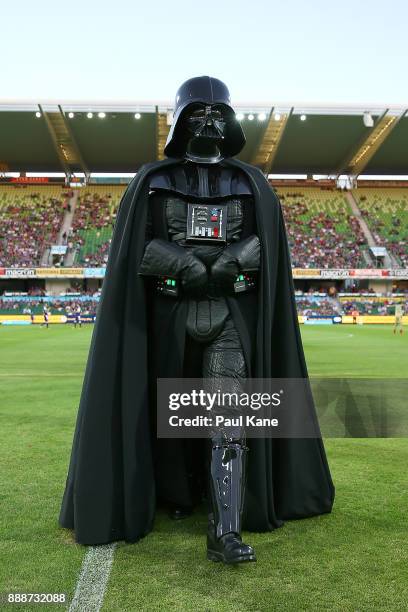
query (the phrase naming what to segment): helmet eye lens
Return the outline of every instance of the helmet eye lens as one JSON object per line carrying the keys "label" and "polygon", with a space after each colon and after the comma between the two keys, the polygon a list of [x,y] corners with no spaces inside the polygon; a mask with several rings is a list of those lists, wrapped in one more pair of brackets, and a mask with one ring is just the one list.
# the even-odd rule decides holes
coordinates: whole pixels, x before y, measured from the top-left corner
{"label": "helmet eye lens", "polygon": [[225,118],[223,110],[220,106],[216,105],[211,107],[211,115],[214,120],[225,120]]}
{"label": "helmet eye lens", "polygon": [[201,120],[205,119],[206,115],[204,107],[203,109],[199,109],[192,111],[189,118],[192,119],[197,120]]}
{"label": "helmet eye lens", "polygon": [[219,106],[209,106],[211,105],[203,106],[200,105],[199,107],[192,108],[187,118],[191,121],[204,121],[207,119],[211,119],[214,121],[223,121],[224,117],[222,110]]}

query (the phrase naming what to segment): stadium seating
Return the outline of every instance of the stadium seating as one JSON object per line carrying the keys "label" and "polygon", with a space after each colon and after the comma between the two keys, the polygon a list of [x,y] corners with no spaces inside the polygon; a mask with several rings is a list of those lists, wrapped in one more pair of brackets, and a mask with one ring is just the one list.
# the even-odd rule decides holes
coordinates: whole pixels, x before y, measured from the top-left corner
{"label": "stadium seating", "polygon": [[336,299],[327,296],[318,298],[312,298],[305,294],[303,296],[297,295],[296,298],[296,305],[298,314],[305,316],[332,316],[341,314],[341,307],[339,303]]}
{"label": "stadium seating", "polygon": [[[10,298],[5,298],[0,295],[0,315],[21,315],[28,314],[41,315],[46,304],[51,314],[59,314],[67,315],[71,313],[79,303],[81,307],[82,314],[95,314],[97,306],[99,300],[99,296],[91,296],[82,292],[80,301],[75,295],[70,299],[62,299],[57,296],[51,299],[44,300],[42,296],[31,296],[24,299]],[[85,297],[88,299],[83,299]]]}
{"label": "stadium seating", "polygon": [[[291,250],[292,266],[303,268],[342,268],[369,267],[363,251],[369,248],[358,220],[352,213],[344,193],[336,188],[297,187],[280,187],[276,189],[281,201]],[[39,265],[46,249],[55,242],[62,223],[68,196],[63,186],[23,186],[0,185],[0,266],[29,267]],[[75,251],[75,259],[68,264],[83,266],[102,266],[106,264],[113,228],[119,203],[126,185],[98,185],[85,187],[80,191],[67,241],[70,251]],[[396,265],[408,266],[408,189],[371,187],[354,190],[354,197],[377,243],[386,246]]]}
{"label": "stadium seating", "polygon": [[352,215],[348,204],[342,192],[334,189],[304,188],[298,191],[293,188],[278,188],[277,192],[281,201],[291,250],[292,265],[296,267],[309,268],[348,268],[363,267],[364,263],[361,247],[367,243],[356,217]]}
{"label": "stadium seating", "polygon": [[367,298],[356,300],[350,299],[341,299],[340,302],[343,313],[350,315],[353,311],[357,311],[361,314],[372,315],[395,315],[395,307],[397,303],[402,305],[404,314],[408,314],[408,300],[398,301],[391,298]]}
{"label": "stadium seating", "polygon": [[[279,194],[284,205],[284,211],[292,253],[292,262],[294,266],[305,267],[356,267],[361,260],[360,244],[366,243],[357,220],[350,213],[347,202],[341,192],[308,188],[299,193],[293,193],[293,189],[279,190]],[[105,265],[117,207],[124,189],[122,185],[100,187],[90,187],[80,196],[74,216],[72,239],[77,250],[75,260],[76,265]]]}
{"label": "stadium seating", "polygon": [[28,267],[39,265],[45,249],[55,242],[63,220],[68,195],[62,186],[20,186],[0,185],[0,266],[13,267]]}
{"label": "stadium seating", "polygon": [[408,267],[408,189],[394,188],[371,188],[359,188],[353,191],[354,197],[378,245],[385,246],[390,254],[394,256],[398,264],[404,267]]}
{"label": "stadium seating", "polygon": [[78,199],[74,215],[70,240],[76,250],[75,265],[101,266],[106,264],[107,257],[118,205],[125,188],[123,185],[111,186],[89,187],[82,193]]}

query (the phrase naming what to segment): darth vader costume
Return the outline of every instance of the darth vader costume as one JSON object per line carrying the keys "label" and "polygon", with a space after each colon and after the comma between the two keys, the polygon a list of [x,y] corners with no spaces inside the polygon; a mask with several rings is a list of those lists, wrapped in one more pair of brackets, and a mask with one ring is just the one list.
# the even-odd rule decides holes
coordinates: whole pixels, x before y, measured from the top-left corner
{"label": "darth vader costume", "polygon": [[242,428],[212,430],[210,441],[157,439],[155,430],[156,378],[203,377],[212,380],[227,377],[239,383],[246,378],[308,378],[297,319],[286,233],[279,201],[261,171],[233,158],[245,145],[245,136],[231,106],[228,89],[221,81],[207,76],[188,80],[177,91],[174,118],[165,149],[167,159],[143,166],[128,187],[120,203],[86,369],[66,486],[59,520],[61,526],[75,530],[76,541],[90,545],[120,540],[135,542],[152,530],[157,503],[164,502],[170,506],[174,519],[188,514],[208,487],[209,516],[206,554],[210,560],[232,563],[255,560],[254,548],[242,542],[240,530],[269,531],[281,526],[284,521],[331,512],[334,490],[321,438],[246,439]]}

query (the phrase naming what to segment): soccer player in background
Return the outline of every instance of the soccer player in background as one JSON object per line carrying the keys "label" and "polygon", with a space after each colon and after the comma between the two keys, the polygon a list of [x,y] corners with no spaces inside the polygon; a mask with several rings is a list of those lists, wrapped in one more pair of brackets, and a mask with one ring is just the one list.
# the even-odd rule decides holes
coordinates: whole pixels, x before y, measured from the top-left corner
{"label": "soccer player in background", "polygon": [[43,310],[43,319],[44,321],[42,325],[43,326],[45,325],[48,330],[49,324],[49,315],[50,313],[48,309],[47,305],[44,305]]}
{"label": "soccer player in background", "polygon": [[76,308],[75,306],[74,317],[74,327],[76,328],[78,324],[80,328],[82,327],[81,308],[80,304],[77,304]]}
{"label": "soccer player in background", "polygon": [[393,331],[394,335],[399,331],[400,335],[403,335],[403,308],[401,304],[399,304],[395,306],[395,318],[394,327]]}

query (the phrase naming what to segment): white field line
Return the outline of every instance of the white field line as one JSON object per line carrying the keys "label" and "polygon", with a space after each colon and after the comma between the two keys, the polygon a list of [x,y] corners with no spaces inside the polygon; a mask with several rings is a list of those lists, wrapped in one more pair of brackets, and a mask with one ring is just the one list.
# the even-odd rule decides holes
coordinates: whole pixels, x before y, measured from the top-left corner
{"label": "white field line", "polygon": [[111,571],[116,543],[96,546],[89,547],[83,561],[75,592],[70,606],[69,607],[69,612],[99,612],[103,603],[104,595]]}

